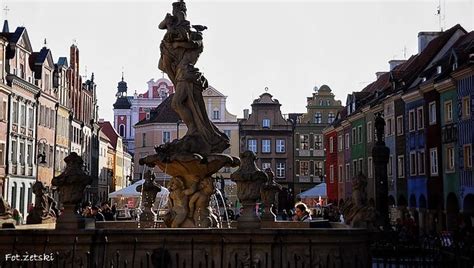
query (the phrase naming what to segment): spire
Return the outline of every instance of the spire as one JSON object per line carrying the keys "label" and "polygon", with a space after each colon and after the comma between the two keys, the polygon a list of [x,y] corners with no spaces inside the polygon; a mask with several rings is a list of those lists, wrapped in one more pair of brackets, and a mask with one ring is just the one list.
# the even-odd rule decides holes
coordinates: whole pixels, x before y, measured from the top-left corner
{"label": "spire", "polygon": [[8,20],[5,19],[2,32],[5,33],[9,33],[9,29]]}
{"label": "spire", "polygon": [[124,81],[124,72],[122,70],[122,81]]}
{"label": "spire", "polygon": [[47,47],[47,39],[45,37],[44,42],[44,47]]}

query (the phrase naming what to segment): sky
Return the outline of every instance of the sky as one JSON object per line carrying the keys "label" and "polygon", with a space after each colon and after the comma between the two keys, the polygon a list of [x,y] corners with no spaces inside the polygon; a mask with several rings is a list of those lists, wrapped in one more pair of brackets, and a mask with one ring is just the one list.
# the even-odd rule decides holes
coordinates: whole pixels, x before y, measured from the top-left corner
{"label": "sky", "polygon": [[[339,100],[344,104],[347,95],[354,91],[359,91],[374,80],[376,72],[389,70],[388,60],[405,58],[418,53],[417,36],[420,31],[439,31],[460,24],[469,32],[474,28],[474,0],[363,1],[349,0],[322,1],[222,0],[216,1],[193,0],[187,1],[188,19],[192,24],[206,25],[209,29],[204,32],[204,50],[196,65],[204,74],[212,86],[227,96],[227,110],[239,117],[243,116],[242,109],[251,109],[251,102],[267,90],[282,104],[282,113],[302,113],[306,111],[306,98],[312,95],[315,86],[328,85]],[[160,54],[159,45],[165,32],[158,29],[158,25],[171,10],[173,1],[155,0],[132,1],[94,0],[77,1],[1,0],[2,9],[8,5],[8,13],[2,12],[2,20],[7,17],[11,32],[18,26],[26,27],[34,51],[39,51],[45,44],[51,49],[54,61],[63,56],[69,57],[69,47],[75,42],[80,50],[81,75],[89,77],[94,73],[97,86],[99,117],[113,121],[113,105],[117,88],[123,72],[125,80],[128,84],[128,95],[147,91],[147,81],[161,78],[163,74],[157,67]],[[438,6],[441,6],[441,17],[436,15]]]}

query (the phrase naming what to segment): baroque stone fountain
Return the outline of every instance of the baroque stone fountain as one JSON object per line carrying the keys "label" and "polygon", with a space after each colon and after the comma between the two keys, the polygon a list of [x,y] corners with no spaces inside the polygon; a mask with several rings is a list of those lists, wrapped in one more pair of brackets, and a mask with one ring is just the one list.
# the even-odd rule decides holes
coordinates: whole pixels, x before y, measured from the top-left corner
{"label": "baroque stone fountain", "polygon": [[215,190],[211,176],[224,166],[237,167],[240,162],[238,158],[221,153],[230,146],[229,138],[209,120],[203,98],[202,93],[208,86],[208,81],[195,65],[203,49],[203,39],[202,32],[208,27],[200,25],[191,25],[186,18],[186,5],[184,1],[173,2],[173,9],[172,14],[168,13],[158,27],[166,32],[160,45],[161,55],[159,62],[159,69],[166,73],[175,86],[176,91],[172,98],[172,107],[189,129],[183,138],[155,147],[156,154],[140,159],[138,163],[152,167],[157,166],[171,176],[170,185],[170,210],[165,218],[165,222],[168,227],[212,227],[217,226],[216,218],[209,206],[209,201]]}

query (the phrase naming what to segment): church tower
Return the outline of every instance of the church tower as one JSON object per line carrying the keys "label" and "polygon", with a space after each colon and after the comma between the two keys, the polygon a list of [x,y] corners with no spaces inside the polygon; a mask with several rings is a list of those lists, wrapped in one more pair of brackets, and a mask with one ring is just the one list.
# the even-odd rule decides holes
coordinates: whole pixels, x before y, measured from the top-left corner
{"label": "church tower", "polygon": [[114,109],[114,127],[122,138],[124,144],[127,148],[129,152],[133,152],[134,146],[134,142],[132,136],[132,131],[133,125],[131,121],[131,104],[130,99],[131,97],[127,96],[127,84],[124,80],[123,72],[122,74],[122,80],[118,82],[116,97],[116,101],[113,105]]}

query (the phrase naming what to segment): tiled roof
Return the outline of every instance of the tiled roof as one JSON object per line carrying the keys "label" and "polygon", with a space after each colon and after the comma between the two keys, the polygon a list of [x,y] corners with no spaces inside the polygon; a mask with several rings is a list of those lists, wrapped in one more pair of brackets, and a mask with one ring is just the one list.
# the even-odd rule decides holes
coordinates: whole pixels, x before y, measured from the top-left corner
{"label": "tiled roof", "polygon": [[116,149],[117,144],[117,140],[119,136],[119,135],[109,121],[104,121],[98,123],[101,128],[101,131],[108,137],[113,148]]}
{"label": "tiled roof", "polygon": [[140,121],[135,125],[141,125],[153,123],[177,123],[180,119],[179,115],[172,109],[171,104],[174,94],[171,94],[170,96],[166,98],[163,102],[150,112],[150,117],[148,120],[146,119]]}
{"label": "tiled roof", "polygon": [[65,66],[67,69],[68,65],[68,62],[67,57],[59,57],[57,64],[59,66]]}

